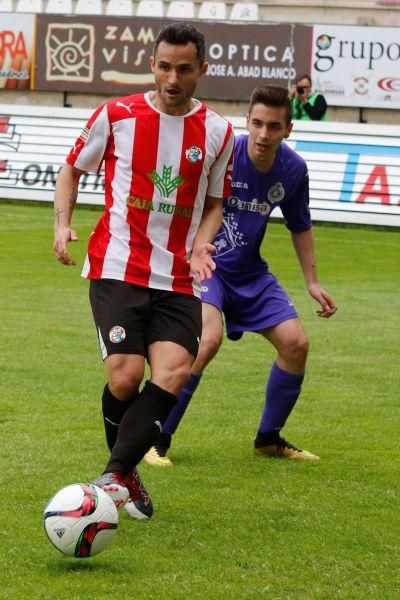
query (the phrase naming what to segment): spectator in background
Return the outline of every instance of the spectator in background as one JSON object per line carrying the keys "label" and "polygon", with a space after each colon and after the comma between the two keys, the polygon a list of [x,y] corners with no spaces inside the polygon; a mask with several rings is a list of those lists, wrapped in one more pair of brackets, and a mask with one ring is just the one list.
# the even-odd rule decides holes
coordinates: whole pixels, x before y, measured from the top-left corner
{"label": "spectator in background", "polygon": [[304,74],[297,79],[295,85],[290,89],[289,94],[293,104],[293,118],[300,120],[313,120],[317,121],[326,120],[327,106],[326,100],[322,94],[314,93],[312,91],[312,81],[309,74]]}

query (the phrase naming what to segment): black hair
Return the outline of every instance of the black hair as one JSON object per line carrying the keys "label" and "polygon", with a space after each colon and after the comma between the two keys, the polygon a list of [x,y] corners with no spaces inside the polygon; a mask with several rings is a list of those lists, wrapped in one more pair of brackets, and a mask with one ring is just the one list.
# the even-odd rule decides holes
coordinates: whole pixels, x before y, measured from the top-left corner
{"label": "black hair", "polygon": [[311,86],[312,86],[312,82],[311,77],[308,73],[306,73],[300,76],[296,79],[296,83],[297,83],[303,79],[307,79],[309,81],[310,85]]}
{"label": "black hair", "polygon": [[203,34],[190,24],[182,22],[168,25],[161,29],[156,38],[153,51],[153,56],[155,56],[158,47],[161,42],[164,41],[169,44],[178,45],[185,45],[191,42],[196,46],[197,52],[197,57],[201,66],[203,65],[205,58],[205,42]]}
{"label": "black hair", "polygon": [[264,85],[256,88],[252,92],[250,100],[249,113],[250,114],[253,106],[260,103],[266,105],[266,106],[281,107],[285,108],[286,112],[286,122],[288,126],[291,123],[293,115],[292,103],[289,96],[287,89],[281,86],[273,85]]}

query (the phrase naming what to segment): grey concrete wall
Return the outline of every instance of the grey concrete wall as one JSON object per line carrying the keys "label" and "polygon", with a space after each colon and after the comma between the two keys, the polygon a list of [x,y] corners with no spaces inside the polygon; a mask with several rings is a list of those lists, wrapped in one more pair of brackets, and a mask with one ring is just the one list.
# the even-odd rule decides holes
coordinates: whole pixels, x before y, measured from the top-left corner
{"label": "grey concrete wall", "polygon": [[[331,121],[357,123],[362,119],[371,124],[387,124],[400,125],[400,110],[364,108],[361,112],[359,109],[351,107],[329,107],[328,112],[328,119]],[[35,106],[63,106],[63,94],[52,92],[34,92],[0,91],[0,104],[17,104]],[[245,115],[247,110],[247,102],[216,101],[206,100],[208,105],[222,115],[239,116]],[[67,101],[75,108],[95,108],[109,98],[108,96],[97,96],[85,94],[75,94],[71,93],[67,95]]]}

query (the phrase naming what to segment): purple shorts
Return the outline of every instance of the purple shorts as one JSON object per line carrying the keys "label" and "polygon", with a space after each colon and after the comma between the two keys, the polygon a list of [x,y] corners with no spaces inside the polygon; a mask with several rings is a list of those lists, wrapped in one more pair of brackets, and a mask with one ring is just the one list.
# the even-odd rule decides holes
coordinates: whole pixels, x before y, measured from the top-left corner
{"label": "purple shorts", "polygon": [[210,279],[205,280],[202,285],[202,301],[213,305],[224,314],[227,335],[230,340],[240,340],[244,331],[258,332],[266,328],[273,327],[287,320],[299,317],[291,300],[272,273],[266,271],[251,278],[247,276],[245,281],[238,279],[234,282],[215,271]]}

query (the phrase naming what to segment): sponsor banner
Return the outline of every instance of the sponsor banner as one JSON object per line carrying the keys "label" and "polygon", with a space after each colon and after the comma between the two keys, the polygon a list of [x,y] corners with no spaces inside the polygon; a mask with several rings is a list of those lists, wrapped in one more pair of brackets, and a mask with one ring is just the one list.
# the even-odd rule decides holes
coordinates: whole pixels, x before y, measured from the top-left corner
{"label": "sponsor banner", "polygon": [[23,14],[1,13],[0,26],[0,89],[30,89],[30,84],[31,70],[33,58],[35,23],[35,17],[31,14]]}
{"label": "sponsor banner", "polygon": [[[37,16],[37,37],[35,89],[42,90],[75,91],[99,94],[127,95],[154,88],[154,80],[150,65],[150,58],[157,33],[169,20],[154,18],[133,18],[69,16],[45,15]],[[312,27],[302,25],[234,24],[214,22],[198,22],[197,26],[205,35],[209,68],[198,87],[198,96],[205,98],[239,100],[248,99],[253,88],[263,82],[268,82],[288,86],[302,73],[308,70],[310,62],[310,43]]]}
{"label": "sponsor banner", "polygon": [[[313,219],[336,222],[362,223],[380,225],[400,226],[400,127],[328,122],[321,123],[296,121],[288,143],[306,160],[310,174],[310,205]],[[91,114],[89,110],[42,107],[2,106],[0,110],[0,198],[52,201],[57,175],[69,151]],[[80,181],[78,202],[85,204],[103,205],[104,173],[84,174]],[[245,118],[227,117],[233,124],[237,133],[244,132]],[[273,216],[280,215],[274,211]]]}
{"label": "sponsor banner", "polygon": [[204,32],[206,37],[209,67],[198,89],[201,96],[205,98],[237,100],[247,100],[256,85],[268,83],[288,87],[295,82],[296,78],[309,70],[310,58],[310,41],[313,27],[302,25],[276,24],[244,25],[213,23],[207,23]]}
{"label": "sponsor banner", "polygon": [[[0,198],[21,199],[48,201],[53,199],[56,180],[59,171],[91,112],[78,109],[64,109],[48,107],[22,107],[0,106]],[[104,173],[83,175],[80,185],[79,202],[91,204],[103,204]]]}
{"label": "sponsor banner", "polygon": [[364,27],[316,25],[313,28],[312,55],[312,73],[314,89],[324,95],[328,105],[400,109],[400,47],[399,28],[391,27]]}
{"label": "sponsor banner", "polygon": [[[198,87],[198,97],[235,101],[248,99],[253,88],[264,81],[289,87],[298,76],[311,69],[315,89],[325,95],[328,105],[400,109],[400,41],[396,27],[369,27],[322,25],[203,22],[199,21],[195,24],[205,35],[209,68]],[[2,13],[0,25],[0,89],[32,89],[50,91],[67,91],[100,94],[125,95],[151,89],[154,85],[150,65],[150,58],[155,38],[161,27],[172,20],[157,18],[124,18],[100,16],[69,16]],[[31,72],[35,40],[35,67],[31,78]],[[35,36],[35,18],[38,30]]]}
{"label": "sponsor banner", "polygon": [[84,16],[80,15],[68,17],[42,14],[37,17],[37,38],[35,90],[48,90],[73,91],[96,93],[107,93],[115,95],[125,95],[146,90],[153,86],[154,79],[150,66],[150,59],[156,35],[162,25],[162,20],[154,18],[128,19],[124,18]]}

